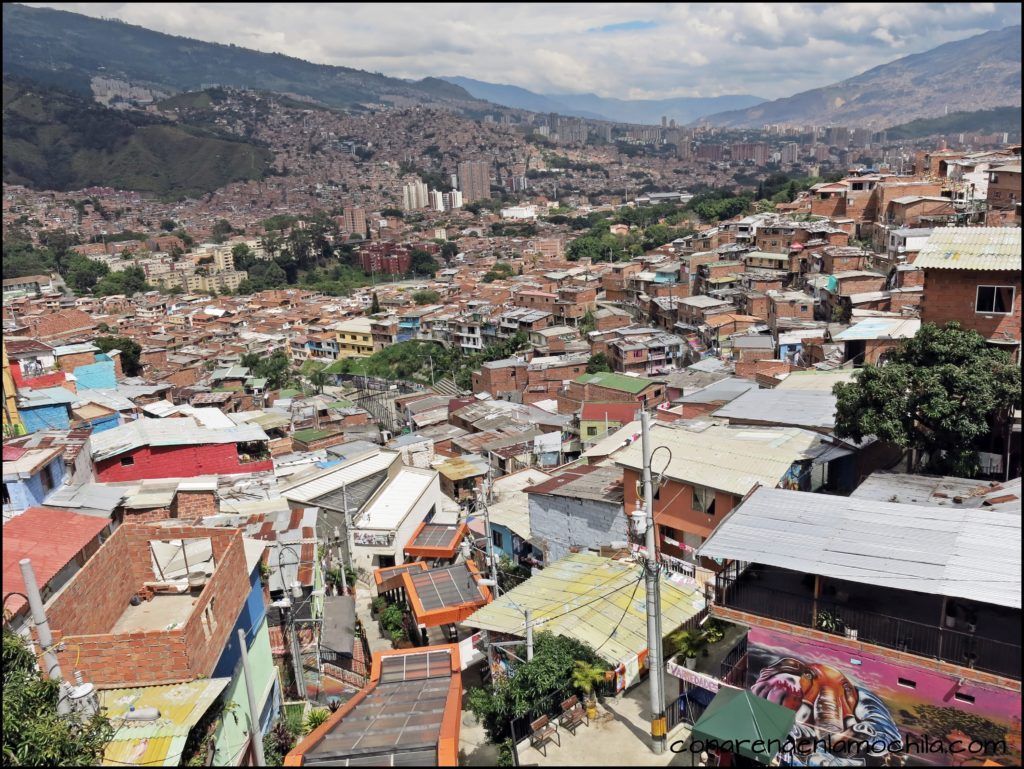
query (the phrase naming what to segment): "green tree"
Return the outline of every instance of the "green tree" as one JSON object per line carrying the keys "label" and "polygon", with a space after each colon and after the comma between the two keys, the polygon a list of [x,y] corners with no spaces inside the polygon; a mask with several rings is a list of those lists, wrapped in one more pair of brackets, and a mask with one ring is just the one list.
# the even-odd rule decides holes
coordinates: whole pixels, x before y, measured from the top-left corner
{"label": "green tree", "polygon": [[118,336],[106,336],[95,339],[94,344],[104,353],[116,349],[120,351],[121,367],[125,376],[132,377],[141,375],[143,368],[141,357],[142,348],[139,344],[130,338]]}
{"label": "green tree", "polygon": [[440,267],[428,251],[420,249],[414,249],[411,254],[410,268],[414,274],[425,276],[433,276]]}
{"label": "green tree", "polygon": [[602,372],[611,372],[611,368],[606,356],[605,353],[596,353],[590,357],[587,366],[587,372],[592,374]]}
{"label": "green tree", "polygon": [[241,365],[248,368],[253,376],[266,378],[268,390],[276,390],[286,387],[293,379],[290,360],[284,350],[276,350],[271,356],[264,356],[257,353],[250,353],[243,355],[240,361]]}
{"label": "green tree", "polygon": [[445,241],[441,246],[440,255],[447,265],[452,260],[459,252],[458,245],[450,241]]}
{"label": "green tree", "polygon": [[242,270],[246,270],[254,260],[252,252],[248,245],[244,243],[238,243],[232,247],[232,255],[234,263],[236,269]]}
{"label": "green tree", "polygon": [[160,229],[167,232],[171,232],[175,230],[179,225],[172,219],[167,218],[161,220],[160,225]]}
{"label": "green tree", "polygon": [[376,314],[381,312],[381,307],[377,293],[373,291],[370,310],[370,314]]}
{"label": "green tree", "polygon": [[105,716],[97,714],[84,721],[74,716],[62,716],[57,713],[59,685],[55,680],[43,678],[37,667],[34,654],[19,637],[5,627],[3,631],[3,762],[5,766],[62,766],[99,765],[106,745],[114,734],[114,728]]}
{"label": "green tree", "polygon": [[215,222],[211,230],[211,238],[216,243],[224,243],[234,232],[234,228],[227,220],[222,218]]}
{"label": "green tree", "polygon": [[130,297],[138,293],[153,290],[146,281],[144,271],[138,267],[129,267],[121,271],[111,272],[100,279],[93,288],[93,293],[98,296],[123,295]]}
{"label": "green tree", "polygon": [[[555,711],[559,703],[576,691],[583,692],[573,683],[573,672],[578,661],[607,670],[607,665],[589,646],[569,637],[556,635],[547,630],[534,634],[534,660],[517,665],[513,676],[499,679],[488,688],[474,688],[469,691],[465,706],[481,721],[490,740],[499,743],[511,736],[510,725],[512,720],[522,718],[530,720]],[[521,649],[516,652],[521,658],[525,658],[525,650]]]}
{"label": "green tree", "polygon": [[94,288],[98,281],[111,272],[105,263],[76,254],[69,257],[66,281],[76,293],[83,294]]}
{"label": "green tree", "polygon": [[930,472],[973,478],[979,470],[978,451],[986,448],[993,427],[1004,424],[1012,409],[1021,409],[1021,373],[1007,352],[989,347],[979,333],[962,329],[958,323],[949,323],[943,328],[926,323],[915,336],[893,351],[882,366],[868,365],[859,370],[854,381],[835,385],[834,392],[837,397],[836,435],[859,441],[869,434],[916,453],[915,467],[925,466]]}
{"label": "green tree", "polygon": [[420,290],[413,293],[412,296],[413,301],[418,305],[424,305],[436,303],[440,300],[440,296],[439,292],[432,290]]}

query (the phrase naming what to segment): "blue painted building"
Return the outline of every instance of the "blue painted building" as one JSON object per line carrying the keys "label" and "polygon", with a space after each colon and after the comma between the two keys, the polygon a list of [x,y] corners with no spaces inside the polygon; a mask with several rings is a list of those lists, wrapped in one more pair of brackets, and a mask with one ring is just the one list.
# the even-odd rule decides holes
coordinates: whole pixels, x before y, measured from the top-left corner
{"label": "blue painted building", "polygon": [[27,433],[48,429],[70,430],[70,409],[76,398],[75,394],[62,387],[52,387],[34,390],[24,390],[19,392],[18,409]]}
{"label": "blue painted building", "polygon": [[73,371],[78,390],[89,389],[114,389],[117,385],[114,362],[104,354],[96,356],[97,362],[76,367]]}
{"label": "blue painted building", "polygon": [[57,489],[62,486],[66,471],[63,455],[63,446],[40,448],[29,448],[8,444],[3,451],[3,516],[5,521],[23,512],[28,508],[40,505]]}

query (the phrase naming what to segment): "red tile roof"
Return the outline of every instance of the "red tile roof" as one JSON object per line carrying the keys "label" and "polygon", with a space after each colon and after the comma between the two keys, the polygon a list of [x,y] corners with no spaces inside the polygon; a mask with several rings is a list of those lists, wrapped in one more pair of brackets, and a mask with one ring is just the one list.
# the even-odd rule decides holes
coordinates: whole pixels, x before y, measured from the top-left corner
{"label": "red tile roof", "polygon": [[[34,507],[14,518],[3,526],[3,593],[24,592],[25,586],[18,562],[23,558],[30,558],[40,590],[52,579],[111,522],[105,518],[82,515],[62,510]],[[4,605],[4,611],[18,612],[27,602],[15,594]]]}

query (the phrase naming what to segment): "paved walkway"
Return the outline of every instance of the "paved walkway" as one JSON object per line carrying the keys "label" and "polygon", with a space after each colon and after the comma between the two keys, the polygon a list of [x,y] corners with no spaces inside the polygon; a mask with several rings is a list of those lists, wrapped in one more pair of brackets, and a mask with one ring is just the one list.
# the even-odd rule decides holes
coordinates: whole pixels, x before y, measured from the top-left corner
{"label": "paved walkway", "polygon": [[[560,744],[548,743],[545,753],[530,746],[528,738],[517,746],[520,766],[691,766],[695,764],[689,752],[673,753],[670,749],[660,755],[653,754],[650,745],[648,711],[649,688],[644,681],[631,691],[617,698],[608,698],[598,709],[598,717],[588,726],[580,726],[574,735],[564,729],[559,729]],[[473,766],[493,765],[497,757],[497,747],[487,743],[483,729],[469,711],[464,711],[460,736],[460,765]],[[686,743],[690,732],[688,726],[680,726],[670,733],[668,739],[669,748],[676,742],[679,749]]]}
{"label": "paved walkway", "polygon": [[355,607],[356,614],[363,628],[371,654],[378,651],[392,650],[393,646],[390,639],[381,635],[378,622],[371,615],[371,603],[375,593],[375,587],[361,581],[357,585]]}

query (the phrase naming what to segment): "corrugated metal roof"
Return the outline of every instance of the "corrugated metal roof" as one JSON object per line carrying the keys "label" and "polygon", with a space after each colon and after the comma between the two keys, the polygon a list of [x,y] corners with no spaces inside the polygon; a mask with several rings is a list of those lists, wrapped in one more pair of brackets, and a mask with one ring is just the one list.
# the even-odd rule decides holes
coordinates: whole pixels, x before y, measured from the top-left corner
{"label": "corrugated metal roof", "polygon": [[854,369],[845,369],[819,370],[809,369],[811,370],[789,372],[775,389],[786,390],[811,390],[831,392],[836,383],[847,383],[854,379],[856,373]]}
{"label": "corrugated metal roof", "polygon": [[746,421],[803,427],[833,429],[835,425],[836,397],[830,392],[806,390],[751,389],[712,413],[717,417]]}
{"label": "corrugated metal roof", "polygon": [[106,459],[142,446],[174,446],[220,444],[250,441],[268,441],[268,436],[257,425],[241,425],[225,429],[210,429],[202,427],[192,417],[158,419],[142,418],[92,436],[92,454],[94,461]]}
{"label": "corrugated metal roof", "polygon": [[354,528],[385,530],[392,530],[398,527],[416,502],[420,498],[437,476],[436,472],[408,467],[403,467],[359,516],[354,523]]}
{"label": "corrugated metal roof", "polygon": [[768,488],[760,488],[732,511],[699,550],[701,556],[749,561],[829,577],[902,590],[955,597],[1019,609],[1021,605],[1021,513],[894,503]]}
{"label": "corrugated metal roof", "polygon": [[915,336],[921,325],[920,319],[914,318],[895,318],[876,317],[864,319],[832,337],[835,342],[844,341],[909,338]]}
{"label": "corrugated metal roof", "polygon": [[323,470],[291,482],[281,488],[281,494],[288,499],[300,502],[307,502],[334,491],[374,474],[385,470],[398,459],[399,453],[380,451],[373,455]]}
{"label": "corrugated metal roof", "polygon": [[[667,445],[673,456],[664,472],[667,477],[744,496],[756,484],[773,488],[781,481],[795,461],[805,458],[821,437],[807,431],[793,428],[764,428],[739,429],[718,425],[699,431],[676,427],[656,425],[651,430],[652,447]],[[638,470],[642,468],[641,441],[636,440],[611,458],[618,464]]]}
{"label": "corrugated metal roof", "polygon": [[[534,630],[547,630],[588,643],[604,659],[614,664],[631,658],[647,649],[646,610],[641,567],[629,561],[617,561],[586,553],[575,553],[549,565],[518,586],[472,614],[463,625],[521,636],[525,635],[524,615],[519,607],[531,609]],[[703,610],[705,602],[698,588],[677,584],[665,577],[663,570],[661,588],[662,629],[667,634]]]}
{"label": "corrugated metal roof", "polygon": [[[231,678],[214,678],[169,685],[105,690],[99,691],[99,700],[116,729],[113,739],[105,748],[104,763],[111,765],[178,766],[188,734],[230,682]],[[125,721],[124,717],[131,708],[155,707],[159,712],[159,717],[152,721]]]}
{"label": "corrugated metal roof", "polygon": [[971,227],[967,228],[941,228],[935,230],[921,249],[913,264],[919,268],[941,269],[1021,271],[1021,229],[1017,227]]}

